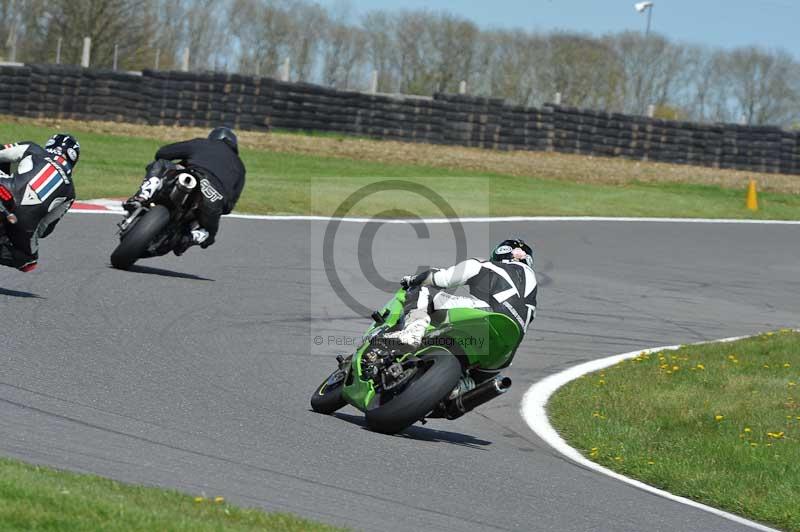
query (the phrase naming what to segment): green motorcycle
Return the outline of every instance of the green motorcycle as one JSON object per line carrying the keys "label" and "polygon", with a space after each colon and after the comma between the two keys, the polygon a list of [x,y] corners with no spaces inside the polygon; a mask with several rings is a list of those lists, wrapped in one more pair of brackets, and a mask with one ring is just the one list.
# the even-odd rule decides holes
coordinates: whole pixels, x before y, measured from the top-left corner
{"label": "green motorcycle", "polygon": [[[331,414],[348,404],[364,412],[367,427],[374,431],[389,434],[397,433],[419,421],[425,422],[426,418],[456,419],[480,405],[506,392],[511,385],[511,379],[499,374],[499,370],[508,365],[523,334],[517,323],[506,315],[477,309],[459,308],[435,311],[420,348],[412,352],[406,347],[384,338],[383,334],[398,329],[404,313],[406,290],[401,288],[384,307],[372,315],[373,323],[364,336],[363,342],[350,357],[337,356],[338,369],[320,384],[311,396],[311,407],[316,413]],[[480,384],[464,392],[459,385],[463,377]]]}

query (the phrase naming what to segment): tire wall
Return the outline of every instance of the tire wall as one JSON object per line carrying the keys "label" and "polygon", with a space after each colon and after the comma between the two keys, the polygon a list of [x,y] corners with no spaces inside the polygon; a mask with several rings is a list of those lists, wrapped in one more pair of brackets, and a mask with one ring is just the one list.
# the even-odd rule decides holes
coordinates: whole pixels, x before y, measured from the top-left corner
{"label": "tire wall", "polygon": [[757,172],[799,174],[798,134],[773,127],[755,127],[725,124],[701,124],[657,119],[558,106],[535,108],[510,105],[505,100],[436,93],[432,98],[399,97],[338,90],[311,84],[282,82],[273,79],[221,73],[195,73],[146,70],[140,74],[50,65],[0,66],[0,114],[28,117],[115,121],[159,125],[210,127],[225,124],[244,130],[316,130],[384,139],[507,150],[551,151],[736,169]]}

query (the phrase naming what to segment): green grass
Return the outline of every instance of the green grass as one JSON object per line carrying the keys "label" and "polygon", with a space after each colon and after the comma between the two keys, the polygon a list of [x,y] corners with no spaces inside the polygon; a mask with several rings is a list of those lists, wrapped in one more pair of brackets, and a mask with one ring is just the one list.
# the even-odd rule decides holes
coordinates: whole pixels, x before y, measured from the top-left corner
{"label": "green grass", "polygon": [[621,473],[679,495],[789,530],[800,530],[800,506],[797,493],[800,486],[800,334],[786,330],[731,343],[711,343],[641,356],[573,381],[559,390],[547,405],[551,421],[565,439],[592,460]]}
{"label": "green grass", "polygon": [[[236,211],[254,213],[331,215],[347,194],[380,178],[407,178],[430,187],[443,196],[460,216],[525,216],[570,215],[729,218],[779,219],[800,220],[800,195],[780,193],[760,193],[761,209],[754,213],[744,208],[745,190],[734,190],[708,185],[635,183],[624,185],[593,184],[538,178],[534,167],[529,178],[410,165],[392,165],[368,161],[243,149],[242,156],[248,169],[248,181]],[[149,138],[113,136],[94,133],[81,133],[82,157],[76,172],[76,188],[81,199],[104,197],[127,197],[135,191],[148,163],[161,143]],[[406,210],[421,216],[442,216],[440,210],[416,193],[387,193],[370,198],[356,205],[350,215],[372,215],[379,209],[402,205]],[[41,126],[0,123],[0,138],[6,142],[22,139],[44,142],[52,131]]]}
{"label": "green grass", "polygon": [[110,531],[158,530],[181,531],[252,531],[257,530],[294,531],[327,531],[340,530],[285,514],[267,514],[257,510],[239,509],[213,497],[192,497],[173,491],[131,486],[92,476],[60,472],[48,468],[25,465],[15,461],[0,459],[0,527],[3,531],[26,530],[79,531],[95,530]]}

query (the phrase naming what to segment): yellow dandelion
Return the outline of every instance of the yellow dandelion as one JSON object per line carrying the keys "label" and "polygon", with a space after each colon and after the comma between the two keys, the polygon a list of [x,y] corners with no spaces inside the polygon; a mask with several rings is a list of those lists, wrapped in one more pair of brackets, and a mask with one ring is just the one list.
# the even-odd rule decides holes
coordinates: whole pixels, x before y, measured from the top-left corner
{"label": "yellow dandelion", "polygon": [[198,496],[194,498],[194,502],[199,503],[203,502],[205,499],[204,497]]}
{"label": "yellow dandelion", "polygon": [[679,366],[672,366],[672,371],[678,371],[680,369]]}
{"label": "yellow dandelion", "polygon": [[655,463],[655,461],[650,460],[646,463],[649,465],[654,465]]}
{"label": "yellow dandelion", "polygon": [[752,430],[748,427],[746,427],[742,430],[746,433],[750,433],[751,431]]}
{"label": "yellow dandelion", "polygon": [[705,366],[702,364],[697,364],[696,368],[701,370],[705,370]]}
{"label": "yellow dandelion", "polygon": [[791,364],[787,362],[782,365],[784,366],[782,367],[787,368],[791,367]]}
{"label": "yellow dandelion", "polygon": [[776,439],[780,439],[784,437],[784,431],[781,431],[777,432],[768,432],[767,435],[769,438]]}
{"label": "yellow dandelion", "polygon": [[763,368],[769,369],[771,367],[767,364],[765,364],[764,363]]}
{"label": "yellow dandelion", "polygon": [[724,416],[719,414],[716,414],[714,417],[715,421],[721,422],[724,418]]}
{"label": "yellow dandelion", "polygon": [[624,458],[620,456],[617,456],[613,459],[616,461],[620,462],[624,460]]}
{"label": "yellow dandelion", "polygon": [[214,502],[218,504],[222,503],[225,501],[224,497],[220,496],[218,496],[214,498]]}
{"label": "yellow dandelion", "polygon": [[753,449],[754,448],[758,446],[758,443],[755,442],[751,442],[750,445]]}
{"label": "yellow dandelion", "polygon": [[796,382],[792,381],[791,381],[786,385],[790,387],[796,386]]}
{"label": "yellow dandelion", "polygon": [[600,385],[604,385],[605,384],[605,380],[602,379],[598,381],[599,386]]}

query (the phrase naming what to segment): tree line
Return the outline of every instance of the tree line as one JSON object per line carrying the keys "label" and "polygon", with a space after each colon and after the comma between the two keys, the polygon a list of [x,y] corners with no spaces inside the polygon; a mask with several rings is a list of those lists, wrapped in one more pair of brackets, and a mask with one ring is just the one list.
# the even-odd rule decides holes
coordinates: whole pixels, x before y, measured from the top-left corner
{"label": "tree line", "polygon": [[674,119],[793,126],[800,122],[800,63],[785,50],[767,50],[755,46],[726,50],[672,41],[663,35],[626,32],[597,36],[567,32],[538,33],[519,30],[488,30],[452,13],[421,10],[371,11],[358,18],[344,1],[328,9],[306,0],[0,0],[0,58],[28,62],[54,63],[59,39],[61,63],[79,65],[84,36],[92,37],[92,67],[112,67],[116,44],[119,69],[133,70],[145,68],[178,69],[188,49],[190,69],[275,76],[288,57],[291,81],[306,81],[344,89],[366,90],[376,71],[378,92],[430,95],[436,92],[457,92],[463,80],[470,94],[500,98],[522,105],[537,106],[553,101],[558,92],[563,105],[644,115],[652,105],[657,116]]}

